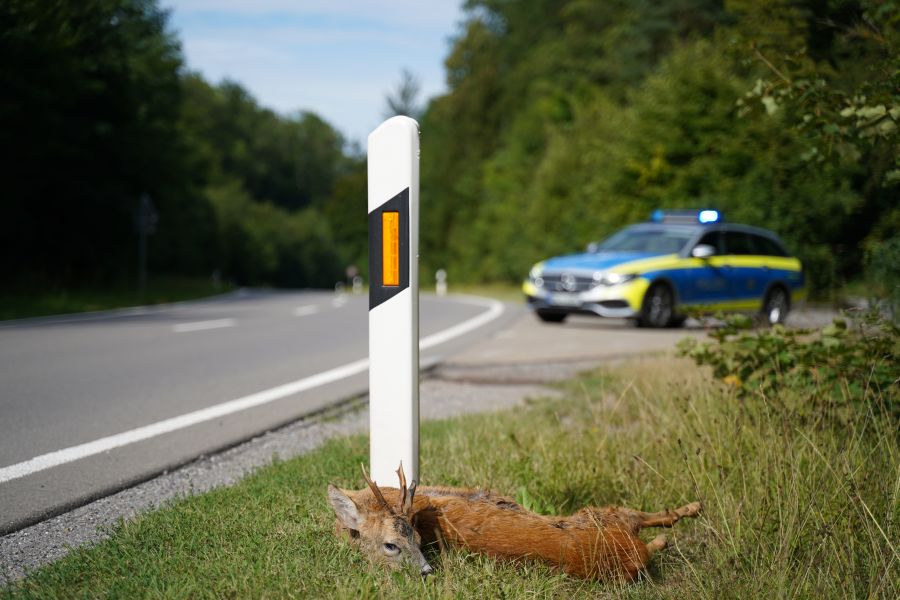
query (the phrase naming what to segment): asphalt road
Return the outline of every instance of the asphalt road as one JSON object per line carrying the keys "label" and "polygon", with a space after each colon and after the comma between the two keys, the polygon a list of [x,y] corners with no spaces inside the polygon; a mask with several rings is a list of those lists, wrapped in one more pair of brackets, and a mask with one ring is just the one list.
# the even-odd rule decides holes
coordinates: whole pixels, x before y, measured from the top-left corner
{"label": "asphalt road", "polygon": [[[211,453],[367,390],[367,297],[316,292],[246,292],[208,300],[165,307],[0,325],[0,535],[139,482],[204,454]],[[422,295],[420,306],[420,332],[423,365],[487,338],[524,310],[485,300]]]}

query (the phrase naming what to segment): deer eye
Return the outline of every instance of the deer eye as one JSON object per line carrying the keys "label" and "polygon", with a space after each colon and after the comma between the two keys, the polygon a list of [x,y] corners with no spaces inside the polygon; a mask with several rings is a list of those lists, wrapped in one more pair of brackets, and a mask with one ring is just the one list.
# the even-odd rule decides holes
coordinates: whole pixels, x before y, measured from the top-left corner
{"label": "deer eye", "polygon": [[397,545],[390,543],[384,543],[383,548],[384,552],[389,555],[395,555],[399,553],[399,548]]}

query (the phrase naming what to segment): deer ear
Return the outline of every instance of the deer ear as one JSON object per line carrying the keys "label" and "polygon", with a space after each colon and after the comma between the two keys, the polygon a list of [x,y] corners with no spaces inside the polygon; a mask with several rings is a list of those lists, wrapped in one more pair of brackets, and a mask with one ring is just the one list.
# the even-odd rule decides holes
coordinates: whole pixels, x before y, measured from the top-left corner
{"label": "deer ear", "polygon": [[338,519],[344,527],[353,530],[359,530],[361,525],[362,520],[359,513],[359,508],[351,498],[344,492],[330,483],[328,486],[328,495],[329,501]]}

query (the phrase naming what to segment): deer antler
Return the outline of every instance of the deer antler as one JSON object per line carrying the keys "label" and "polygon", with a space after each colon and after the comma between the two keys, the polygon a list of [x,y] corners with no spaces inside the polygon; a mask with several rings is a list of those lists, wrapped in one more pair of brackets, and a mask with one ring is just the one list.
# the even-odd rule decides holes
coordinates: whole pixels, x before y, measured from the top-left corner
{"label": "deer antler", "polygon": [[407,493],[407,483],[401,460],[398,470],[396,472],[398,476],[400,485],[400,494],[401,492],[400,500],[398,508],[401,514],[405,514],[405,508]]}
{"label": "deer antler", "polygon": [[361,468],[363,476],[365,480],[373,492],[373,493],[383,506],[386,509],[392,514],[395,514],[393,509],[390,506],[384,497],[381,491],[369,476],[363,464],[361,462]]}
{"label": "deer antler", "polygon": [[399,468],[396,472],[400,481],[401,497],[399,508],[401,514],[409,516],[412,507],[415,490],[417,486],[417,482],[413,481],[412,485],[407,488],[407,482],[401,461]]}
{"label": "deer antler", "polygon": [[414,479],[409,488],[408,492],[407,504],[404,509],[405,514],[410,517],[411,511],[413,504],[414,495],[417,487],[417,483]]}

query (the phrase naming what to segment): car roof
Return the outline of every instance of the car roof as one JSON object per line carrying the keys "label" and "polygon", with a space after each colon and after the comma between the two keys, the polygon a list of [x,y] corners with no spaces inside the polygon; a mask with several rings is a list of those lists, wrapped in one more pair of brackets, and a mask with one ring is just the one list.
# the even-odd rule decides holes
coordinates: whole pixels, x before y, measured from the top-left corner
{"label": "car roof", "polygon": [[735,223],[719,222],[706,224],[660,223],[647,222],[631,225],[625,229],[641,231],[679,231],[687,233],[695,233],[713,231],[737,231],[755,234],[774,239],[780,242],[780,238],[773,232],[769,230],[753,226]]}
{"label": "car roof", "polygon": [[662,223],[638,223],[624,228],[629,230],[657,232],[662,231],[679,231],[687,233],[695,233],[701,230],[707,229],[707,226],[699,224],[684,224]]}
{"label": "car roof", "polygon": [[738,231],[755,234],[776,239],[779,239],[777,235],[772,231],[762,228],[748,225],[727,223],[719,223],[717,228],[726,231]]}

